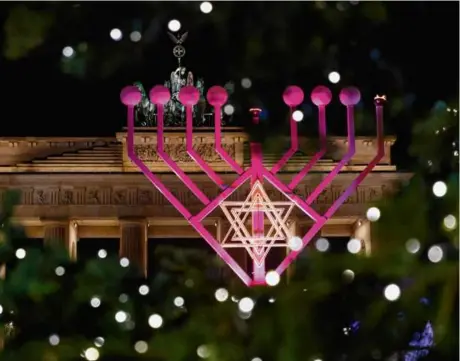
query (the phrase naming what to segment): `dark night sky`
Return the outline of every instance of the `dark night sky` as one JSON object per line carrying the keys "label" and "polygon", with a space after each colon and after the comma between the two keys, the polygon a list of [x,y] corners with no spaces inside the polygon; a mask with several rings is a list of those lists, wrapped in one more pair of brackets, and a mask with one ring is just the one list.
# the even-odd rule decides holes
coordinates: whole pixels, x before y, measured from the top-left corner
{"label": "dark night sky", "polygon": [[[345,80],[331,87],[336,93],[344,84],[353,84],[363,89],[364,106],[372,110],[372,98],[377,92],[386,94],[391,99],[392,93],[416,95],[413,107],[404,113],[405,122],[431,108],[435,101],[454,99],[458,93],[458,2],[387,2],[388,19],[384,24],[370,26],[358,21],[351,21],[340,31],[331,31],[315,17],[314,4],[306,2],[299,5],[302,9],[288,19],[289,56],[275,50],[272,30],[267,30],[277,13],[276,6],[289,7],[292,3],[265,3],[263,8],[260,4],[243,2],[232,3],[232,13],[224,24],[214,24],[211,17],[218,16],[218,8],[229,4],[215,3],[213,13],[205,15],[196,10],[198,3],[163,3],[162,11],[145,11],[145,3],[107,3],[85,2],[76,7],[66,3],[50,36],[43,45],[23,59],[16,61],[1,60],[3,95],[3,124],[1,136],[112,135],[125,124],[125,112],[118,99],[121,87],[140,79],[148,88],[166,80],[176,64],[171,52],[172,44],[166,33],[166,23],[172,18],[180,19],[184,30],[191,30],[185,45],[188,52],[185,59],[186,66],[205,79],[206,85],[233,80],[238,86],[246,68],[243,64],[245,40],[250,34],[262,32],[260,66],[272,76],[264,78],[250,73],[245,75],[253,79],[253,88],[245,93],[241,88],[239,98],[248,104],[255,98],[261,99],[273,116],[286,112],[281,101],[281,93],[287,85],[295,83],[303,87],[307,95],[315,85],[328,83],[325,74],[334,62]],[[307,46],[313,35],[321,35],[329,43],[339,45],[340,51],[319,65],[293,69],[289,64],[298,49]],[[86,78],[81,79],[62,73],[60,69],[61,53],[63,46],[86,40],[94,50],[88,65]],[[100,76],[101,63],[121,54],[128,58],[115,72],[105,77]],[[133,28],[132,19],[139,19],[143,31],[151,33],[149,41],[147,33],[141,42],[135,45],[131,44],[127,35]],[[410,126],[401,127],[396,120],[388,120],[386,133],[407,133]],[[110,40],[109,33],[112,27],[119,27],[125,31],[125,38],[121,43]],[[224,44],[219,37],[218,26],[225,26],[228,37]],[[370,59],[372,49],[378,49],[381,55],[379,61]],[[361,4],[349,7],[346,12],[357,11]],[[388,67],[378,66],[380,60]],[[402,79],[394,69],[399,69]]]}

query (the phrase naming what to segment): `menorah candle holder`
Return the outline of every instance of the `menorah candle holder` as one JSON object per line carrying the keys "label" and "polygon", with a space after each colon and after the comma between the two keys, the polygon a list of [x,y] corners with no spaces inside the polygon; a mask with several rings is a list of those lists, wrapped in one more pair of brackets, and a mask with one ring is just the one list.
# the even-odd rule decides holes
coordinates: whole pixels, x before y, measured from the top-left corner
{"label": "menorah candle holder", "polygon": [[[348,151],[307,198],[303,199],[294,193],[294,189],[325,154],[327,150],[326,129],[326,108],[332,99],[332,92],[325,86],[318,86],[311,92],[311,100],[318,108],[318,114],[320,149],[287,185],[277,177],[278,173],[299,148],[297,124],[292,115],[295,108],[303,102],[304,96],[302,89],[296,86],[288,86],[283,95],[283,100],[290,109],[290,121],[291,147],[270,170],[263,165],[262,144],[255,142],[250,143],[251,161],[250,166],[244,169],[222,148],[221,110],[228,98],[226,90],[219,86],[212,86],[207,93],[208,101],[214,108],[215,151],[238,177],[228,185],[193,148],[193,126],[192,111],[199,99],[199,91],[192,86],[185,86],[180,90],[178,98],[186,109],[186,151],[201,169],[221,190],[220,194],[213,199],[209,199],[192,180],[164,150],[164,107],[171,98],[168,88],[158,85],[150,90],[150,100],[158,108],[157,131],[157,154],[187,187],[203,204],[203,208],[193,215],[136,154],[134,148],[134,108],[141,100],[141,94],[138,88],[134,86],[125,87],[121,92],[121,100],[128,108],[127,156],[240,278],[247,286],[268,284],[267,274],[278,276],[282,274],[372,170],[384,156],[383,119],[383,105],[386,100],[385,96],[375,96],[377,131],[377,153],[373,159],[334,202],[322,216],[311,206],[353,157],[355,152],[354,108],[362,96],[356,87],[343,88],[339,95],[340,102],[346,107],[348,136]],[[232,227],[228,233],[220,242],[203,226],[203,220],[219,206]],[[302,236],[293,234],[288,225],[288,218],[295,206],[313,221],[313,226]],[[265,268],[265,259],[272,247],[287,247],[289,251],[287,255],[275,269],[268,272]],[[246,250],[253,261],[253,271],[249,273],[226,251],[230,248],[242,248]],[[252,185],[250,191],[245,201],[237,202],[228,200],[231,195],[247,181]],[[270,200],[264,188],[265,183],[270,184],[286,197],[286,202],[275,202]],[[259,122],[260,109],[254,108],[250,110],[255,124]],[[251,229],[247,229],[247,219],[251,217]],[[269,224],[268,231],[265,226],[267,219]]]}

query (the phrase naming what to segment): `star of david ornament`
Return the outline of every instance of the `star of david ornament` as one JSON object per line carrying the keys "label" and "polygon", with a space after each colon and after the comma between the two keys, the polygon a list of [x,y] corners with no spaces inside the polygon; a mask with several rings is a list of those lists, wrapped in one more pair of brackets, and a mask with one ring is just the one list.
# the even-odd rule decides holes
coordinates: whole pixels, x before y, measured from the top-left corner
{"label": "star of david ornament", "polygon": [[[224,237],[222,243],[222,248],[245,248],[252,260],[259,266],[263,264],[267,255],[272,247],[289,247],[289,241],[293,236],[287,223],[295,204],[289,201],[271,201],[263,187],[261,182],[256,181],[247,197],[244,201],[225,201],[219,205],[230,224],[230,229]],[[258,213],[260,217],[263,217],[263,225],[268,223],[268,227],[263,226],[264,229],[258,229],[255,225],[249,226],[248,223],[253,217],[253,213]]]}

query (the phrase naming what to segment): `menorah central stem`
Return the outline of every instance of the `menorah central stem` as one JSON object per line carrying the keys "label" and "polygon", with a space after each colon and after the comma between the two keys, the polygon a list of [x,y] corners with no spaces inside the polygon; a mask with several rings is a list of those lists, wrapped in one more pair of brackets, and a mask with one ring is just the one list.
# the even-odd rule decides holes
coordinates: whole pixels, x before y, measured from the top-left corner
{"label": "menorah central stem", "polygon": [[[264,224],[264,210],[258,210],[259,206],[251,213],[252,220],[252,236],[255,243],[254,245],[256,253],[264,251],[263,243],[265,235]],[[251,157],[251,161],[253,169],[253,173],[251,179],[251,188],[258,181],[262,183],[263,181],[262,173],[263,167],[263,158],[262,147],[260,143],[254,142],[250,144]],[[253,278],[254,284],[265,284],[265,260],[257,262],[253,259]],[[257,193],[252,196],[257,198]]]}

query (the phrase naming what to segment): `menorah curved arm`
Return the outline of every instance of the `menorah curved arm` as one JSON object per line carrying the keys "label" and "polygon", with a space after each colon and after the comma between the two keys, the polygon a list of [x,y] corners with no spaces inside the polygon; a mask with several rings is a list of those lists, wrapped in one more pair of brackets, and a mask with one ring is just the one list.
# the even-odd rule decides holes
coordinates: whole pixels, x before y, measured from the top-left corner
{"label": "menorah curved arm", "polygon": [[227,164],[231,169],[239,175],[242,175],[244,171],[242,167],[234,160],[222,146],[221,123],[221,114],[222,106],[226,103],[228,99],[228,95],[226,90],[222,87],[218,86],[214,86],[209,89],[207,93],[207,97],[208,101],[214,108],[215,145],[214,147],[216,152]]}
{"label": "menorah curved arm", "polygon": [[[185,173],[169,155],[164,149],[164,103],[159,101],[159,88],[153,88],[151,92],[151,100],[157,107],[157,153],[159,156],[177,176],[192,192],[203,204],[209,204],[209,199],[191,179]],[[164,89],[161,90],[164,92]]]}
{"label": "menorah curved arm", "polygon": [[297,86],[290,86],[283,92],[283,99],[286,105],[290,107],[289,119],[290,129],[290,141],[291,145],[289,150],[285,152],[279,161],[271,168],[270,172],[274,175],[278,173],[286,164],[298,150],[299,146],[298,139],[298,132],[297,123],[293,117],[294,108],[303,102],[304,98],[304,94],[301,88]]}
{"label": "menorah curved arm", "polygon": [[380,161],[385,155],[384,140],[383,117],[383,104],[387,97],[381,97],[377,96],[375,99],[376,103],[376,114],[377,136],[377,152],[375,156],[362,172],[358,175],[341,195],[336,199],[332,205],[324,215],[326,219],[330,218],[346,200],[357,188],[364,179],[373,169]]}
{"label": "menorah curved arm", "polygon": [[290,189],[295,189],[297,186],[317,163],[327,152],[327,143],[326,120],[326,107],[330,102],[332,98],[332,93],[327,87],[323,86],[318,86],[312,91],[311,98],[312,102],[318,107],[318,126],[320,142],[320,149],[306,165],[300,170],[298,174],[294,176],[289,185]]}
{"label": "menorah curved arm", "polygon": [[159,179],[155,176],[145,164],[136,154],[134,147],[134,106],[138,104],[141,99],[141,95],[139,91],[136,87],[132,86],[123,89],[121,93],[121,100],[127,107],[127,119],[128,131],[126,143],[128,156],[131,161],[140,169],[147,178],[166,198],[183,216],[186,219],[190,219],[192,215],[188,209],[177,199]]}
{"label": "menorah curved arm", "polygon": [[347,138],[349,147],[347,152],[342,159],[314,190],[306,199],[306,204],[311,205],[318,197],[332,182],[337,175],[352,158],[356,152],[355,146],[354,113],[354,106],[360,101],[360,93],[358,89],[353,87],[343,89],[340,93],[340,99],[343,105],[345,105],[347,109],[347,131],[348,135]]}
{"label": "menorah curved arm", "polygon": [[204,173],[207,174],[210,179],[222,189],[226,187],[225,183],[221,177],[208,165],[193,147],[193,106],[197,104],[200,94],[198,90],[192,86],[186,86],[180,90],[179,95],[179,99],[186,109],[186,149],[187,153],[197,164]]}

